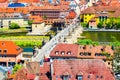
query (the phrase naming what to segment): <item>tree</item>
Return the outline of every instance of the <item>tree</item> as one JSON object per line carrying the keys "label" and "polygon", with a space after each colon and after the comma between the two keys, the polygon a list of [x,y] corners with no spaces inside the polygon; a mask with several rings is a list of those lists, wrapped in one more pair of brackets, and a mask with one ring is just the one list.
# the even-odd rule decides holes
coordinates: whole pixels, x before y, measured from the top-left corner
{"label": "tree", "polygon": [[16,23],[11,23],[9,29],[19,29],[21,27]]}
{"label": "tree", "polygon": [[97,26],[99,28],[103,28],[103,21],[102,21],[98,23]]}
{"label": "tree", "polygon": [[47,19],[47,16],[45,15],[44,14],[43,19]]}
{"label": "tree", "polygon": [[12,71],[13,74],[17,72],[18,70],[22,68],[22,64],[15,64],[15,65]]}
{"label": "tree", "polygon": [[110,29],[111,27],[111,23],[109,22],[107,23],[106,24],[106,29]]}
{"label": "tree", "polygon": [[115,51],[113,63],[113,69],[115,73],[120,73],[120,46],[116,48]]}
{"label": "tree", "polygon": [[34,20],[28,20],[28,25],[32,25],[33,21]]}
{"label": "tree", "polygon": [[88,24],[86,23],[81,23],[81,26],[84,27],[88,27]]}
{"label": "tree", "polygon": [[120,29],[120,22],[117,22],[116,27],[117,25],[116,29]]}
{"label": "tree", "polygon": [[78,44],[87,45],[88,45],[92,44],[92,40],[88,39],[83,39],[85,40],[78,40]]}

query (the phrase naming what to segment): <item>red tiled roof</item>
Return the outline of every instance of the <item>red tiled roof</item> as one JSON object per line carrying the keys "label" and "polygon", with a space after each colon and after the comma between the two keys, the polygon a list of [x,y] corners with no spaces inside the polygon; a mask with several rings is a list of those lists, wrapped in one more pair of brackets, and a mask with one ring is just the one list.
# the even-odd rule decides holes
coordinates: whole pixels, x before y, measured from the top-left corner
{"label": "red tiled roof", "polygon": [[74,19],[76,17],[76,13],[74,11],[70,11],[68,16],[66,18],[70,19]]}
{"label": "red tiled roof", "polygon": [[27,75],[27,79],[32,80],[34,80],[35,76],[35,74],[30,74],[28,73]]}
{"label": "red tiled roof", "polygon": [[[70,44],[60,44],[56,45],[56,47],[51,51],[50,56],[51,57],[61,57],[65,58],[63,57],[69,58],[67,57],[74,58],[85,58],[100,59],[104,59],[108,58],[104,55],[105,56],[99,56],[96,54],[101,54],[101,55],[105,52],[109,54],[107,55],[113,56],[114,52],[115,51],[113,51],[111,46],[103,46],[99,45],[99,46],[88,45],[84,46],[84,45]],[[91,55],[86,55],[89,53]],[[81,56],[80,54],[81,52]],[[85,52],[85,56],[84,54]]]}
{"label": "red tiled roof", "polygon": [[50,62],[44,62],[44,65],[42,66],[40,66],[40,79],[45,80],[50,80],[48,76],[45,74],[48,74],[50,76],[49,72],[50,74]]}
{"label": "red tiled roof", "polygon": [[[77,57],[78,49],[78,45],[76,44],[58,44],[51,52],[50,56],[52,57],[56,57],[54,56],[59,57]],[[63,53],[62,54],[62,52],[63,52]]]}
{"label": "red tiled roof", "polygon": [[14,43],[15,42],[9,41],[0,41],[0,50],[2,50],[2,52],[0,54],[4,54],[4,50],[7,50],[6,55],[17,55],[21,53],[23,51],[22,48],[21,48]]}
{"label": "red tiled roof", "polygon": [[65,75],[68,75],[68,73],[70,77],[68,78],[71,80],[76,80],[78,75],[79,74],[83,76],[83,80],[88,80],[88,76],[90,76],[90,80],[96,80],[96,77],[98,77],[98,79],[107,80],[115,80],[115,78],[109,69],[107,68],[102,60],[94,59],[86,59],[78,60],[80,59],[75,60],[76,59],[72,60],[54,60],[53,63],[53,72],[52,79],[55,80],[57,79],[60,80],[63,78],[64,74],[62,73],[66,73]]}

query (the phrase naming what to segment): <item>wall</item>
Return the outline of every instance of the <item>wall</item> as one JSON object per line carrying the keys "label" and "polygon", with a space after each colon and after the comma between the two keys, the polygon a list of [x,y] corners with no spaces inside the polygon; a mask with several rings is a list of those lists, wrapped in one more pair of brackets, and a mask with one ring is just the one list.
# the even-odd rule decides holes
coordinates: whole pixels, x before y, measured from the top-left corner
{"label": "wall", "polygon": [[88,24],[89,20],[90,20],[94,17],[96,16],[93,14],[84,14],[83,17],[84,22],[87,22]]}
{"label": "wall", "polygon": [[[16,23],[22,27],[24,27],[24,19],[4,19],[2,20],[3,22],[3,27],[9,27],[9,22],[10,20],[12,24],[12,22]],[[1,22],[1,19],[0,21]]]}

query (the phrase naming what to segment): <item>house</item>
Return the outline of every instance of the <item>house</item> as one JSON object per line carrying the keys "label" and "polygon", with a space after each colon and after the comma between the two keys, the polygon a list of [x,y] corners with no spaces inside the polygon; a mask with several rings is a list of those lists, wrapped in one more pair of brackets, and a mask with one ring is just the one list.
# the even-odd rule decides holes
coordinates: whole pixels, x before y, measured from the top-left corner
{"label": "house", "polygon": [[0,41],[0,65],[7,66],[7,67],[11,65],[13,66],[18,60],[22,58],[22,54],[21,54],[23,50],[21,49],[23,48],[21,48],[14,43],[15,42],[9,41]]}
{"label": "house", "polygon": [[84,59],[78,60],[80,59],[74,60],[76,59],[64,60],[56,60],[58,59],[54,60],[53,61],[51,65],[52,69],[51,72],[52,76],[52,80],[115,80],[114,73],[112,72],[110,71],[112,70],[108,69],[102,60],[94,59]]}
{"label": "house", "polygon": [[25,65],[27,66],[23,68],[18,71],[14,77],[9,77],[9,79],[12,78],[10,79],[19,80],[25,79],[30,80],[35,80],[37,77],[37,80],[50,80],[51,77],[50,72],[50,62],[45,62],[41,67],[38,62],[29,62]]}
{"label": "house", "polygon": [[55,48],[51,51],[50,55],[51,59],[54,59],[52,60],[57,59],[100,59],[104,61],[107,67],[112,68],[112,59],[113,61],[112,56],[114,55],[114,51],[112,47],[110,46],[106,46],[98,45],[100,46],[88,45],[84,45],[70,44],[57,44]]}
{"label": "house", "polygon": [[[105,6],[101,5],[103,6],[99,5],[97,6],[92,6],[88,8],[83,11],[82,12],[80,16],[81,20],[85,23],[89,23],[90,22],[91,24],[91,20],[93,20],[94,18],[94,20],[96,24],[96,25],[100,22],[104,22],[105,24],[109,22],[110,22],[111,18],[114,18],[114,21],[117,21],[117,17],[118,19],[120,17],[120,13],[117,12],[120,10],[118,6],[119,5],[111,5],[113,6],[109,5]],[[88,25],[91,26],[91,25],[92,24]]]}
{"label": "house", "polygon": [[11,23],[16,23],[22,27],[24,26],[24,20],[23,16],[19,13],[3,13],[1,14],[0,15],[0,26],[1,28],[5,28],[6,27],[7,28],[11,26]]}
{"label": "house", "polygon": [[89,29],[97,29],[97,24],[95,19],[94,18],[90,20],[89,23]]}
{"label": "house", "polygon": [[90,45],[86,45],[82,46],[84,45],[79,45],[78,51],[79,53],[78,54],[78,58],[81,59],[99,59],[103,60],[107,67],[111,68],[112,69],[113,58],[112,58],[114,54],[114,50],[112,46],[104,46],[100,45],[98,46]]}
{"label": "house", "polygon": [[68,58],[73,59],[77,59],[78,54],[78,50],[79,46],[76,44],[57,44],[55,48],[51,51],[50,56],[52,59],[70,59]]}

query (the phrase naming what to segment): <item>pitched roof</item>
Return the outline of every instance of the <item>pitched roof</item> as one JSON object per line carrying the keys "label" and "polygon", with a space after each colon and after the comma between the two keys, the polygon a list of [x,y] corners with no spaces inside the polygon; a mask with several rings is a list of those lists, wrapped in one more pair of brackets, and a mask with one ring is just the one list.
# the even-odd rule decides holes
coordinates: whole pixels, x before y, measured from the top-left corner
{"label": "pitched roof", "polygon": [[56,46],[52,51],[51,50],[50,57],[77,57],[78,49],[78,45],[76,44],[59,44],[57,45]]}
{"label": "pitched roof", "polygon": [[51,57],[67,58],[85,58],[100,59],[106,59],[107,58],[104,53],[106,53],[110,56],[113,56],[114,52],[115,51],[113,51],[111,46],[105,46],[101,45],[97,46],[89,45],[84,45],[70,44],[60,44],[56,45],[56,47],[51,51],[50,56]]}
{"label": "pitched roof", "polygon": [[93,8],[95,7],[90,7],[86,9],[81,13],[86,14],[92,14],[96,12],[97,11]]}
{"label": "pitched roof", "polygon": [[104,80],[115,80],[115,78],[109,69],[107,68],[102,60],[94,59],[81,59],[83,60],[75,59],[77,60],[73,59],[74,60],[70,59],[72,60],[54,60],[53,63],[53,72],[52,79],[55,80],[57,78],[58,80],[62,79],[62,78],[65,74],[70,76],[69,78],[72,80],[76,80],[76,77],[80,75],[84,76],[83,77],[83,80],[88,80],[88,76],[91,76],[89,77],[91,80],[95,80],[97,76],[100,80],[100,78]]}
{"label": "pitched roof", "polygon": [[50,62],[44,62],[44,65],[42,66],[40,66],[40,79],[45,80],[50,80]]}
{"label": "pitched roof", "polygon": [[66,18],[70,19],[74,19],[76,17],[76,13],[74,11],[70,11],[67,17]]}
{"label": "pitched roof", "polygon": [[9,41],[0,41],[0,50],[1,50],[0,54],[5,54],[4,50],[6,50],[6,55],[17,55],[21,53],[23,51],[22,48],[21,48],[14,43],[15,42]]}

